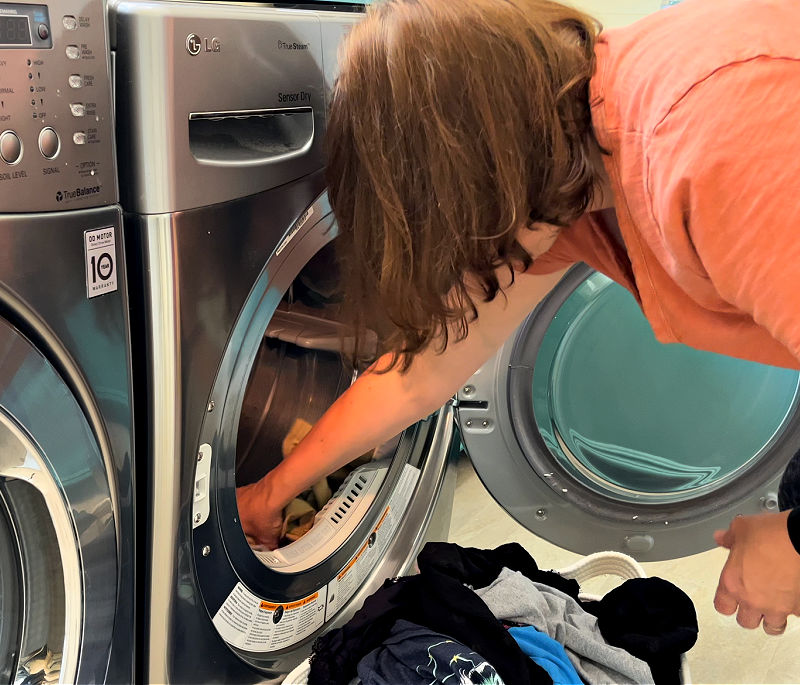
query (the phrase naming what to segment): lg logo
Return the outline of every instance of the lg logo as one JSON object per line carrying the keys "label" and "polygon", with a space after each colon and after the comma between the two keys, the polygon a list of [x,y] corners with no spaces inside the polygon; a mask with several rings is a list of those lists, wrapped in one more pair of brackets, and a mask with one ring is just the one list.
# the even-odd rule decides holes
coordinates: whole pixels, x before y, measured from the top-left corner
{"label": "lg logo", "polygon": [[190,34],[186,40],[186,48],[190,55],[195,56],[201,51],[202,45],[201,38],[196,34]]}
{"label": "lg logo", "polygon": [[221,52],[221,43],[219,38],[215,37],[202,39],[199,35],[193,33],[188,35],[185,43],[187,52],[194,57],[202,51],[209,52]]}

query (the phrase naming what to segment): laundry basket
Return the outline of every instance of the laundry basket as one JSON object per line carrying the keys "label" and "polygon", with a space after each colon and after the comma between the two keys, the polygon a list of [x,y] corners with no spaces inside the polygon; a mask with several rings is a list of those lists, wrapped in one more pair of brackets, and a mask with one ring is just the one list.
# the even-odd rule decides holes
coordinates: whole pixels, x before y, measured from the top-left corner
{"label": "laundry basket", "polygon": [[[589,580],[607,575],[616,576],[624,580],[648,577],[639,563],[632,558],[624,554],[616,552],[598,552],[585,557],[557,572],[564,577],[576,580],[581,587]],[[285,678],[282,685],[306,685],[309,672],[309,661],[305,660]],[[681,685],[691,685],[691,679],[687,659],[685,653],[681,660]],[[601,596],[582,592],[579,596],[582,600],[599,600]],[[357,678],[351,685],[358,682]]]}

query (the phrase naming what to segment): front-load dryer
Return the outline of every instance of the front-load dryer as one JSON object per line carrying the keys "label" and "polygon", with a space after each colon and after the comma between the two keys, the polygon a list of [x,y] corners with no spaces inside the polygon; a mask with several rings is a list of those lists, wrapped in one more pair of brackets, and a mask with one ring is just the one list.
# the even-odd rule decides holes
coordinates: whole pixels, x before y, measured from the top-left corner
{"label": "front-load dryer", "polygon": [[453,409],[448,407],[411,428],[328,485],[339,493],[319,513],[311,532],[274,552],[251,550],[239,524],[234,488],[258,479],[280,460],[284,442],[299,422],[311,425],[355,378],[339,351],[345,339],[338,316],[336,264],[332,254],[337,229],[325,194],[321,150],[327,100],[336,70],[337,46],[359,13],[284,9],[257,4],[122,1],[112,5],[121,181],[131,260],[137,259],[142,299],[135,302],[134,349],[145,353],[134,366],[141,414],[145,415],[147,524],[145,555],[144,679],[151,683],[278,682],[307,655],[315,635],[344,621],[385,578],[407,572],[425,539],[446,539],[452,494]]}
{"label": "front-load dryer", "polygon": [[0,3],[0,681],[8,683],[133,683],[134,587],[134,533],[131,399],[127,299],[121,216],[117,195],[105,9],[102,0],[60,0],[48,3]]}

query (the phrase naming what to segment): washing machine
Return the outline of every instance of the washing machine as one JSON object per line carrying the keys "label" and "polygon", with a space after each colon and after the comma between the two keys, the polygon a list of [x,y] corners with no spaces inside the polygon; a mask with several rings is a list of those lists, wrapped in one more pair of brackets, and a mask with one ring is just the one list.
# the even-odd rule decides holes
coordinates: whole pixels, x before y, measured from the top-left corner
{"label": "washing machine", "polygon": [[121,216],[117,193],[105,7],[100,0],[59,0],[50,3],[0,3],[0,399],[0,681],[14,683],[133,683],[134,587],[134,525],[131,374],[126,283]]}
{"label": "washing machine", "polygon": [[328,11],[243,3],[122,1],[111,5],[121,189],[132,281],[136,277],[133,326],[134,370],[137,413],[143,417],[140,481],[146,530],[143,545],[143,680],[152,683],[217,683],[278,682],[308,654],[315,635],[344,621],[385,578],[408,572],[425,539],[446,539],[453,491],[454,422],[452,405],[403,432],[329,483],[334,494],[305,536],[272,552],[250,548],[239,524],[235,488],[259,479],[282,458],[282,443],[299,419],[311,425],[354,380],[356,371],[343,361],[347,337],[341,321],[334,252],[337,229],[325,192],[321,146],[339,42],[360,15],[353,7]]}

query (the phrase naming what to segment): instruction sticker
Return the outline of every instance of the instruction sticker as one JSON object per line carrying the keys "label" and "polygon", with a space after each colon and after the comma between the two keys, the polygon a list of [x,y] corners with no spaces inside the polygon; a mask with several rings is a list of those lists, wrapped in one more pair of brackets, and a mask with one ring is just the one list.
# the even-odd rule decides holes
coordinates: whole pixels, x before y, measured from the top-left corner
{"label": "instruction sticker", "polygon": [[111,226],[84,232],[86,283],[87,298],[91,298],[118,290],[117,289],[117,264],[115,242],[115,229]]}
{"label": "instruction sticker", "polygon": [[397,485],[378,522],[367,540],[327,586],[327,599],[326,620],[330,620],[350,599],[362,585],[364,580],[384,555],[385,551],[395,532],[407,507],[420,473],[418,469],[406,463]]}
{"label": "instruction sticker", "polygon": [[213,622],[221,637],[233,646],[248,651],[263,652],[274,651],[296,644],[316,631],[324,624],[327,588],[323,587],[317,592],[304,598],[289,603],[276,603],[263,600],[252,593],[242,583],[238,583],[214,616]]}

